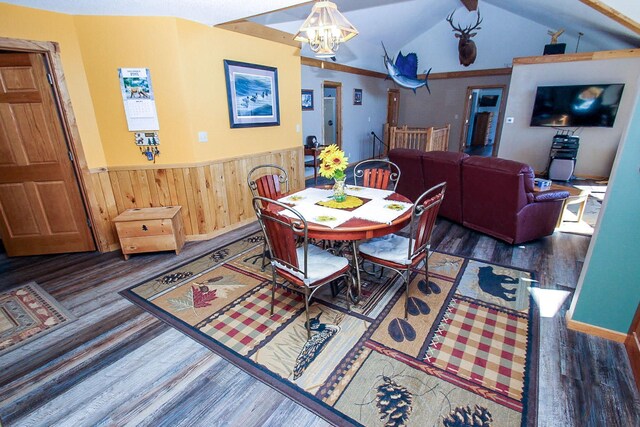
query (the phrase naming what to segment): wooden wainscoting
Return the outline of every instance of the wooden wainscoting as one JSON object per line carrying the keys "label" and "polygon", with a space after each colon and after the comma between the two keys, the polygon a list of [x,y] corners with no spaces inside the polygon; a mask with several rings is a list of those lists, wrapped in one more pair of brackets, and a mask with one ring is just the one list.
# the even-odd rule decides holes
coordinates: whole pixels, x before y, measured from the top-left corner
{"label": "wooden wainscoting", "polygon": [[304,187],[303,151],[301,147],[188,166],[154,166],[148,167],[103,169],[92,171],[91,176],[98,203],[100,221],[94,224],[101,243],[100,247],[107,247],[111,250],[119,249],[119,244],[113,220],[119,214],[130,208],[136,208],[180,205],[187,240],[201,240],[210,238],[255,220],[255,216],[251,203],[252,196],[246,180],[249,169],[262,164],[274,164],[282,166],[288,172],[291,190],[295,191]]}

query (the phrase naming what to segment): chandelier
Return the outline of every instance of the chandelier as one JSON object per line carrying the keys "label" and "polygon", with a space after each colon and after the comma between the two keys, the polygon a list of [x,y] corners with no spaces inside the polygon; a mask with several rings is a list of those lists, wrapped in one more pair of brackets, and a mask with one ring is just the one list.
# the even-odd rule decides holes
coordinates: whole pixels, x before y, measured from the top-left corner
{"label": "chandelier", "polygon": [[357,35],[359,33],[352,24],[338,11],[336,4],[330,1],[321,0],[315,3],[310,14],[301,27],[294,39],[301,42],[307,42],[317,58],[327,58],[335,56],[335,52],[338,50],[340,43],[345,42]]}

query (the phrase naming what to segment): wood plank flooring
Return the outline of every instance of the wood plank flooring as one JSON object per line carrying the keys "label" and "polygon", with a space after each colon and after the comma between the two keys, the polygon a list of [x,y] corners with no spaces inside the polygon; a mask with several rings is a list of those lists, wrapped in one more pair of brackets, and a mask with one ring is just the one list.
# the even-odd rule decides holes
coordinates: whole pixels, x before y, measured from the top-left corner
{"label": "wood plank flooring", "polygon": [[[135,255],[125,262],[119,252],[104,254],[92,253],[10,258],[0,253],[0,289],[6,289],[33,279],[78,317],[77,321],[0,356],[0,418],[3,426],[109,426],[113,425],[186,426],[324,426],[326,422],[120,297],[117,292],[171,267],[234,240],[242,233],[257,229],[257,224],[252,225],[208,241],[187,243],[179,256],[169,253]],[[640,402],[623,346],[566,329],[564,317],[568,301],[558,317],[541,320],[541,362],[538,412],[540,426],[640,426]],[[438,220],[432,247],[444,251],[539,271],[542,287],[573,290],[576,285],[590,237],[561,233],[523,246],[511,246],[444,220]]]}

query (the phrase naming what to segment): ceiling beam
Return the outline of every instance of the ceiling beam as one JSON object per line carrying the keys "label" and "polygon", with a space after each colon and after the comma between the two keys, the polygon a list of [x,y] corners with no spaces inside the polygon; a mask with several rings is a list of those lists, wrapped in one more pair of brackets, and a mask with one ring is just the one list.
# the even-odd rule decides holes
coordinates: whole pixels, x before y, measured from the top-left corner
{"label": "ceiling beam", "polygon": [[254,22],[243,20],[228,23],[216,25],[216,28],[219,28],[263,39],[287,45],[294,47],[301,48],[301,43],[294,40],[294,35],[290,33],[271,28]]}
{"label": "ceiling beam", "polygon": [[615,21],[638,34],[640,34],[640,24],[632,19],[600,1],[596,0],[580,0],[581,2],[594,9],[611,19]]}
{"label": "ceiling beam", "polygon": [[386,78],[387,74],[369,70],[353,67],[331,62],[319,60],[319,59],[301,56],[301,65],[304,65],[324,69],[338,71],[371,77],[382,78]]}
{"label": "ceiling beam", "polygon": [[473,11],[477,10],[478,6],[478,0],[460,0],[463,5],[469,10],[467,11]]}
{"label": "ceiling beam", "polygon": [[629,58],[636,58],[640,57],[640,49],[625,49],[623,50],[602,51],[555,55],[550,55],[514,58],[513,61],[513,65],[529,64],[553,63],[598,60],[618,59]]}

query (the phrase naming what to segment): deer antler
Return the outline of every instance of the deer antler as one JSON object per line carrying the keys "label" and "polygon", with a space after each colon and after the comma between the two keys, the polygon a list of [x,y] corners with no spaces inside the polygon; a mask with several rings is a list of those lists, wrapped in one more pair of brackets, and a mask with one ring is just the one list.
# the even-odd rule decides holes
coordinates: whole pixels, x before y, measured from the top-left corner
{"label": "deer antler", "polygon": [[454,31],[456,31],[464,35],[468,35],[472,31],[476,29],[482,29],[478,26],[482,23],[482,19],[480,15],[479,8],[477,11],[477,19],[475,24],[467,26],[464,30],[459,25],[455,26],[452,21],[453,16],[455,12],[455,9],[446,19],[446,21],[449,22]]}

